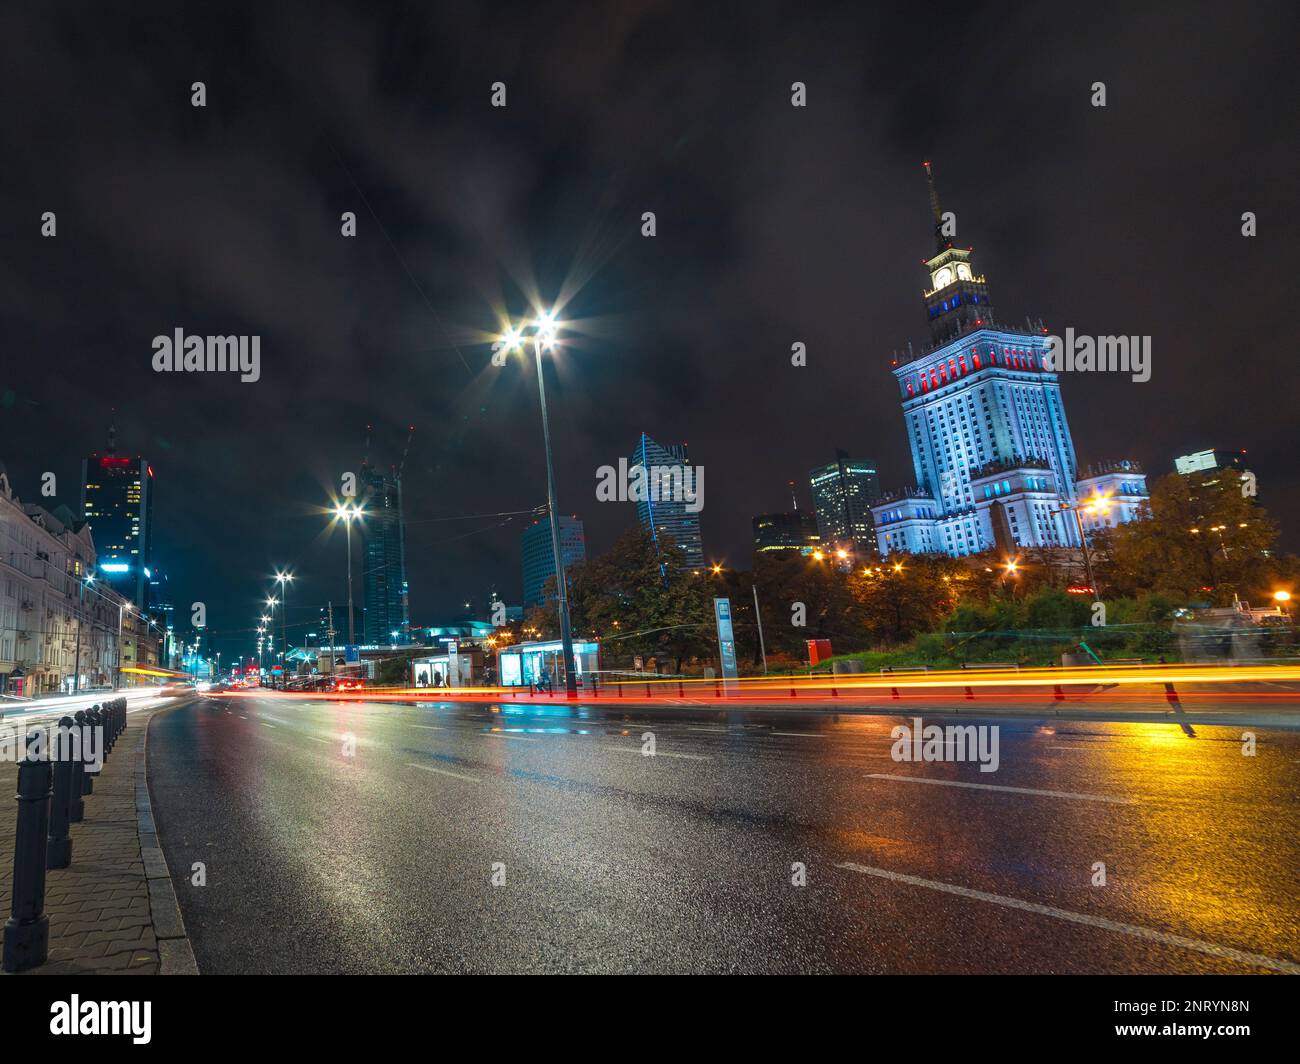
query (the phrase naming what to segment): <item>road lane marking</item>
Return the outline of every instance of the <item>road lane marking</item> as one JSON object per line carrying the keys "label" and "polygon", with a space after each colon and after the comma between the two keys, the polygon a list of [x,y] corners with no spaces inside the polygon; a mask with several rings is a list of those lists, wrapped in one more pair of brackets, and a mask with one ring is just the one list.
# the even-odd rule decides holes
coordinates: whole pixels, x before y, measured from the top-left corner
{"label": "road lane marking", "polygon": [[481,782],[479,778],[450,770],[413,762],[407,763],[409,767],[414,767],[422,770],[452,777],[472,782]]}
{"label": "road lane marking", "polygon": [[511,739],[522,741],[530,741],[534,742],[541,741],[536,737],[515,735],[497,732],[480,732],[479,734],[484,736]]}
{"label": "road lane marking", "polygon": [[412,724],[409,726],[429,730],[446,730],[441,726],[437,726],[422,724]]}
{"label": "road lane marking", "polygon": [[313,741],[317,741],[317,742],[330,745],[334,745],[333,741],[314,736],[307,735],[307,738]]}
{"label": "road lane marking", "polygon": [[1034,913],[1169,945],[1177,946],[1213,956],[1288,974],[1300,974],[1300,964],[1289,961],[1251,953],[1192,938],[1000,895],[849,862],[837,863],[836,867],[867,875]]}
{"label": "road lane marking", "polygon": [[271,728],[275,728],[277,726],[271,723],[263,722],[258,722],[263,726]]}
{"label": "road lane marking", "polygon": [[962,781],[941,780],[922,777],[874,773],[869,773],[868,778],[914,783],[966,788],[1080,800],[1096,801],[1115,804],[1136,804],[1136,799],[1008,786],[971,783]]}
{"label": "road lane marking", "polygon": [[778,736],[801,737],[826,738],[825,734],[821,733],[805,733],[778,731],[773,731],[769,734]]}
{"label": "road lane marking", "polygon": [[248,719],[247,715],[243,714],[239,714],[240,718],[243,719],[247,720]]}
{"label": "road lane marking", "polygon": [[658,751],[654,754],[644,754],[640,748],[632,748],[624,746],[609,745],[610,749],[616,752],[645,756],[649,759],[661,757],[705,761],[713,760],[709,756]]}

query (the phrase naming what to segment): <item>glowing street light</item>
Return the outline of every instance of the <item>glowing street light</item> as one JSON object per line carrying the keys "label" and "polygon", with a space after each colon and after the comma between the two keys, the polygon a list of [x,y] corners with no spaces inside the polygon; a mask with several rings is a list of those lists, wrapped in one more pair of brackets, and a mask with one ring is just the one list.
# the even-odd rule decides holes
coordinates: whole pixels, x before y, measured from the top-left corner
{"label": "glowing street light", "polygon": [[1110,504],[1110,496],[1095,492],[1091,498],[1071,504],[1067,502],[1061,503],[1061,509],[1074,511],[1085,563],[1085,568],[1089,585],[1092,589],[1095,603],[1100,603],[1101,599],[1093,571],[1087,535],[1082,522],[1082,512],[1100,516],[1109,512]]}
{"label": "glowing street light", "polygon": [[498,341],[507,352],[521,351],[527,340],[531,338],[536,368],[547,472],[549,518],[557,592],[557,608],[559,615],[567,698],[577,698],[576,671],[567,590],[567,579],[561,554],[559,521],[543,372],[542,355],[544,350],[552,350],[558,345],[557,334],[560,325],[556,322],[554,310],[541,311],[534,320],[524,320],[516,326],[509,324]]}
{"label": "glowing street light", "polygon": [[[275,572],[274,581],[279,584],[281,589],[281,619],[282,655],[287,663],[287,586],[294,580],[294,575],[288,570]],[[282,685],[287,682],[287,674],[282,672]]]}
{"label": "glowing street light", "polygon": [[[334,505],[333,512],[336,518],[344,522],[346,528],[348,587],[348,645],[355,645],[354,623],[351,536],[351,526],[353,521],[360,520],[366,513],[359,505],[342,503]],[[332,671],[333,655],[331,651],[331,673]]]}

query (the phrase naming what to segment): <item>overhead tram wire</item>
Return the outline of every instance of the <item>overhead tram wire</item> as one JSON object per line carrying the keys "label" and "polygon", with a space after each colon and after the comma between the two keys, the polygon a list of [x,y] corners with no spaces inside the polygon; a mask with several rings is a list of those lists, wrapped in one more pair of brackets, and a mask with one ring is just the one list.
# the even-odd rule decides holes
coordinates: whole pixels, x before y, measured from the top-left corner
{"label": "overhead tram wire", "polygon": [[350,183],[355,190],[411,282],[421,296],[433,316],[438,327],[460,359],[469,374],[473,377],[474,373],[459,346],[454,342],[437,309],[409,267],[363,191],[353,176],[332,140],[326,136],[336,160]]}

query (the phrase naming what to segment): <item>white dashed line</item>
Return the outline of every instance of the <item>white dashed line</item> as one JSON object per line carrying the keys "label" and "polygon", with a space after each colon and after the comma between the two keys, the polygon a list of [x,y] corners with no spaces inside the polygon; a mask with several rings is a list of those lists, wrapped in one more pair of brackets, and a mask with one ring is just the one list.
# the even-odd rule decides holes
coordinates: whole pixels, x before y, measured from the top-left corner
{"label": "white dashed line", "polygon": [[1219,958],[1289,974],[1300,974],[1300,964],[1243,951],[1196,939],[1031,902],[849,862],[838,863],[836,867],[867,875],[1051,917],[1199,952]]}
{"label": "white dashed line", "polygon": [[642,753],[641,749],[622,746],[612,746],[608,748],[615,752],[644,756],[650,759],[658,757],[704,761],[709,761],[713,759],[709,756],[658,751],[652,755]]}
{"label": "white dashed line", "polygon": [[873,773],[869,773],[868,778],[911,783],[956,787],[1080,800],[1095,801],[1116,804],[1137,804],[1135,799],[1037,789],[933,779],[916,776],[907,776]]}
{"label": "white dashed line", "polygon": [[414,767],[422,770],[472,782],[480,782],[480,780],[476,777],[446,769],[418,763],[407,763],[409,767]]}
{"label": "white dashed line", "polygon": [[538,738],[529,736],[515,735],[497,732],[482,732],[478,734],[488,737],[493,737],[511,739],[521,741],[528,741],[535,742],[540,741]]}

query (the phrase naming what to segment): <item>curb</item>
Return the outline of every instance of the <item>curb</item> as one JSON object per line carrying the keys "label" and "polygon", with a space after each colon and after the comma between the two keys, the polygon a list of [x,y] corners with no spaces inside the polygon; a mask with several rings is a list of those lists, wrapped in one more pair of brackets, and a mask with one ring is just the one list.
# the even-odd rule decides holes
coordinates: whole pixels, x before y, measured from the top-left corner
{"label": "curb", "polygon": [[159,954],[159,975],[198,975],[199,971],[185,927],[166,861],[158,841],[147,782],[147,740],[152,714],[143,723],[143,729],[137,741],[137,762],[135,772],[135,801],[138,834],[145,871],[155,938]]}

